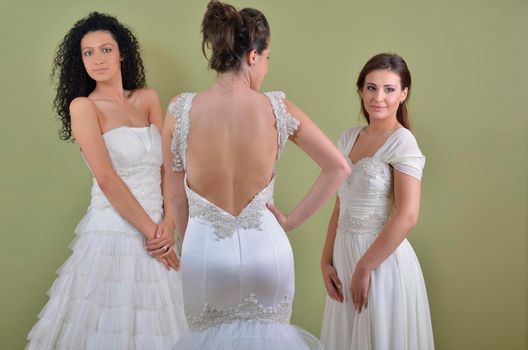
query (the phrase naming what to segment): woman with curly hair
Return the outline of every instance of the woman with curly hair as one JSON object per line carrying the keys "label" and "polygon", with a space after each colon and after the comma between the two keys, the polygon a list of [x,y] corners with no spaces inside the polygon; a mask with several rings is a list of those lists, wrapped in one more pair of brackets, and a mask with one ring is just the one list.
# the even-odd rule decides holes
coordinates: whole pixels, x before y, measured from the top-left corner
{"label": "woman with curly hair", "polygon": [[163,213],[161,189],[161,174],[162,160],[160,131],[163,121],[159,97],[154,90],[145,88],[145,76],[138,43],[131,31],[113,17],[95,12],[77,22],[59,45],[52,72],[53,77],[58,75],[57,93],[53,106],[62,120],[60,135],[63,140],[74,140],[79,144],[82,154],[94,176],[90,205],[87,212],[75,230],[77,236],[71,246],[73,253],[60,269],[58,277],[49,291],[50,299],[29,335],[29,349],[170,349],[186,328],[183,312],[179,260],[174,250],[173,226],[160,223]]}

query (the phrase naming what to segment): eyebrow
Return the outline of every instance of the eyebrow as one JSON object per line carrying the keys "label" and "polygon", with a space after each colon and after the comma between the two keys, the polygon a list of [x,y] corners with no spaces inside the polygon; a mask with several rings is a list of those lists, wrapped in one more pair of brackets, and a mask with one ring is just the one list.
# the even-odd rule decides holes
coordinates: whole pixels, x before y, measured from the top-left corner
{"label": "eyebrow", "polygon": [[[113,44],[111,43],[106,43],[102,44],[95,47],[101,47],[107,45],[113,46]],[[84,46],[86,47],[81,47],[81,51],[82,50],[90,48],[94,48],[90,46]]]}
{"label": "eyebrow", "polygon": [[[388,87],[395,87],[398,85],[394,84],[386,84],[383,86]],[[366,82],[366,85],[371,85],[378,86],[374,83],[370,82]]]}

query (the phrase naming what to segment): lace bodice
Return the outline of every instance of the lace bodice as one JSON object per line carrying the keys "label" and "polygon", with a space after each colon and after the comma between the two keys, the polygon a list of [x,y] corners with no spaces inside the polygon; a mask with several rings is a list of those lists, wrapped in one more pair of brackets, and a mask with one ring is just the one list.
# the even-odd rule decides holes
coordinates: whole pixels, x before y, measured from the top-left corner
{"label": "lace bodice", "polygon": [[338,232],[349,234],[376,234],[380,231],[391,214],[394,199],[393,190],[393,169],[403,172],[420,180],[425,159],[417,145],[414,137],[406,128],[397,129],[376,152],[372,157],[366,157],[353,164],[348,156],[361,128],[353,128],[344,132],[338,142],[338,147],[351,165],[351,174],[338,190],[340,202],[340,212],[338,222]]}
{"label": "lace bodice", "polygon": [[[274,177],[267,186],[256,195],[238,216],[233,216],[210,202],[189,188],[185,179],[185,185],[189,206],[189,216],[199,218],[210,223],[214,228],[215,234],[218,240],[230,237],[238,226],[244,229],[260,229],[261,219],[267,202],[273,202]],[[186,171],[186,153],[191,122],[190,123],[189,113],[196,93],[183,93],[177,100],[169,106],[169,110],[176,119],[171,148],[173,156],[173,170],[177,172]],[[287,142],[289,136],[293,134],[299,126],[299,121],[287,112],[283,101],[285,97],[283,92],[276,91],[266,93],[271,103],[276,120],[278,147],[277,158]]]}
{"label": "lace bodice", "polygon": [[[162,200],[160,184],[160,168],[162,163],[161,142],[160,133],[155,125],[143,128],[121,127],[110,130],[103,134],[103,138],[111,161],[115,171],[125,183],[145,210],[152,211],[160,211],[162,207]],[[106,198],[94,178],[91,193],[92,197],[89,209],[104,209],[111,206],[110,202]]]}

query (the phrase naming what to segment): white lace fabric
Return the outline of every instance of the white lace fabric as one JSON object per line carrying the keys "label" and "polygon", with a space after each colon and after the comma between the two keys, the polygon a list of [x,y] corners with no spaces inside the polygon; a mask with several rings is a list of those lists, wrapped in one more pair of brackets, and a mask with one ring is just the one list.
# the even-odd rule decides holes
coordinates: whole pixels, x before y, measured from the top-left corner
{"label": "white lace fabric", "polygon": [[253,293],[247,297],[238,305],[230,308],[222,309],[213,307],[206,303],[201,314],[197,316],[193,316],[189,312],[185,312],[190,331],[200,331],[220,324],[232,322],[238,320],[257,320],[263,322],[268,322],[289,323],[292,310],[292,302],[290,297],[285,296],[281,302],[275,306],[269,307],[263,306],[257,299]]}

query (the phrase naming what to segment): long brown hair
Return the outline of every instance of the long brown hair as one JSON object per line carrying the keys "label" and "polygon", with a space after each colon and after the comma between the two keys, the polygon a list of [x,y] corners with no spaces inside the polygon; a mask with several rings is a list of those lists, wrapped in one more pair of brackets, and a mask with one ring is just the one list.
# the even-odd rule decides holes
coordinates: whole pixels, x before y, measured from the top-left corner
{"label": "long brown hair", "polygon": [[[366,76],[371,72],[377,70],[389,70],[399,75],[401,82],[401,87],[403,91],[406,87],[408,89],[407,98],[398,107],[396,116],[399,123],[406,128],[410,129],[409,115],[407,105],[411,92],[411,75],[406,63],[403,58],[396,54],[381,53],[374,56],[367,62],[361,71],[356,82],[358,93],[363,89]],[[365,119],[370,124],[369,114],[366,110],[362,99],[360,97],[361,107],[361,112]]]}

